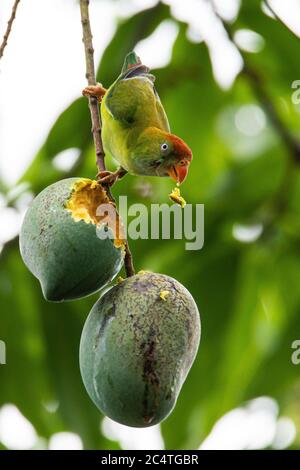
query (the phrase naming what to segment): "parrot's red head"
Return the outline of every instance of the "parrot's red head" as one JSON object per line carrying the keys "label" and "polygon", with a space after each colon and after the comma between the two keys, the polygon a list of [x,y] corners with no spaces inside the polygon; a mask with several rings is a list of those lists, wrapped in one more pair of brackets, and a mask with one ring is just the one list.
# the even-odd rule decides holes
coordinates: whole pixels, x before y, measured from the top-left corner
{"label": "parrot's red head", "polygon": [[168,160],[169,166],[165,167],[169,176],[179,184],[181,184],[185,179],[187,175],[188,171],[192,158],[192,151],[183,140],[176,136],[170,133],[168,139],[171,144],[171,148],[170,157]]}
{"label": "parrot's red head", "polygon": [[135,173],[148,175],[169,176],[179,184],[183,182],[187,175],[190,163],[192,159],[192,151],[182,139],[175,135],[157,128],[153,127],[145,130],[136,144],[134,148],[134,153],[132,159],[135,163]]}

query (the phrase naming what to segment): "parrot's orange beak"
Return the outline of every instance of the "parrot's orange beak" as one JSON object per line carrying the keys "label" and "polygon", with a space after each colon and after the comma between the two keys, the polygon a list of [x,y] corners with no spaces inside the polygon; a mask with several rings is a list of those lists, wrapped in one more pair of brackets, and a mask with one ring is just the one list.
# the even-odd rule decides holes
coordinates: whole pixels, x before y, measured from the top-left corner
{"label": "parrot's orange beak", "polygon": [[173,146],[173,153],[175,157],[175,161],[171,167],[167,171],[170,177],[177,182],[178,185],[182,183],[185,179],[188,173],[189,166],[192,159],[192,152],[191,150],[184,141],[175,135],[171,135],[170,138],[172,142]]}
{"label": "parrot's orange beak", "polygon": [[168,173],[171,178],[179,184],[181,184],[185,179],[188,173],[189,163],[191,162],[187,161],[182,161],[184,162],[179,162],[178,164],[174,165],[168,169]]}

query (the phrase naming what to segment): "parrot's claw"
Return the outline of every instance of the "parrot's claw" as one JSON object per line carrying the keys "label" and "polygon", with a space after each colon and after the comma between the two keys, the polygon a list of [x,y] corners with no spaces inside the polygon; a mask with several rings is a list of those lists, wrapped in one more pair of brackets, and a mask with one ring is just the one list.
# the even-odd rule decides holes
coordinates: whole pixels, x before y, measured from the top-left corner
{"label": "parrot's claw", "polygon": [[118,170],[114,172],[107,171],[100,171],[97,175],[97,179],[100,184],[105,184],[111,186],[119,179],[120,179],[128,172],[122,168],[119,168]]}
{"label": "parrot's claw", "polygon": [[101,102],[107,90],[100,84],[99,83],[95,86],[89,86],[85,88],[84,89],[82,92],[83,96],[90,97],[92,96],[97,97],[98,101]]}

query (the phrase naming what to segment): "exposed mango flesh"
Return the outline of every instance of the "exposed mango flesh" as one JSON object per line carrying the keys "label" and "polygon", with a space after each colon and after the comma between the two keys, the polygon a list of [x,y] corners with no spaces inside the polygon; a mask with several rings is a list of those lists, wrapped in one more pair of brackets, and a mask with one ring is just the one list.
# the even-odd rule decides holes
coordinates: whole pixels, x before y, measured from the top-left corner
{"label": "exposed mango flesh", "polygon": [[166,290],[162,291],[160,293],[160,298],[164,301],[166,301],[168,296],[169,296],[170,292]]}
{"label": "exposed mango flesh", "polygon": [[83,221],[88,224],[91,223],[98,226],[105,223],[113,232],[114,236],[114,245],[118,248],[124,246],[124,229],[122,225],[118,214],[113,203],[109,199],[105,190],[99,182],[85,178],[82,178],[75,183],[70,197],[66,204],[66,209],[70,211],[75,222]]}
{"label": "exposed mango flesh", "polygon": [[88,179],[82,178],[74,184],[73,190],[70,198],[67,202],[66,207],[72,214],[73,219],[77,222],[81,220],[85,221],[87,223],[92,223],[96,225],[100,222],[100,217],[97,216],[97,208],[102,204],[108,204],[109,201],[105,191],[101,185],[96,181]]}

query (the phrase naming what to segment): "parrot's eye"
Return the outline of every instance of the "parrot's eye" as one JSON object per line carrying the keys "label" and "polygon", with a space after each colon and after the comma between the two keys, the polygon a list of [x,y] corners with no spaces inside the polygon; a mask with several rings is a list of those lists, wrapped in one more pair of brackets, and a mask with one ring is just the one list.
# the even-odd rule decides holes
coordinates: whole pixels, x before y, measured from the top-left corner
{"label": "parrot's eye", "polygon": [[166,152],[169,148],[168,144],[167,143],[163,143],[161,146],[161,148],[162,152]]}

